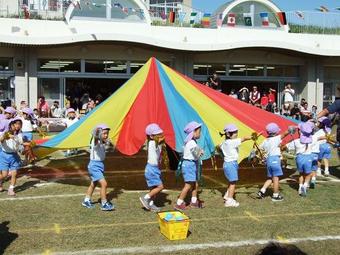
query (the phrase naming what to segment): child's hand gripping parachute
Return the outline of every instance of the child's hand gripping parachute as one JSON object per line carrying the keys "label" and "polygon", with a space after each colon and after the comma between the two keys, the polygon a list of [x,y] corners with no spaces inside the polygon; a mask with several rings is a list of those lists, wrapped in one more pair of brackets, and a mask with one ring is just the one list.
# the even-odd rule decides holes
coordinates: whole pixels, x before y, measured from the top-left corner
{"label": "child's hand gripping parachute", "polygon": [[253,148],[248,157],[248,161],[251,163],[252,167],[255,167],[255,165],[264,165],[267,157],[264,151],[260,149],[257,141],[262,134],[262,133],[253,132],[251,135],[252,140],[254,141]]}

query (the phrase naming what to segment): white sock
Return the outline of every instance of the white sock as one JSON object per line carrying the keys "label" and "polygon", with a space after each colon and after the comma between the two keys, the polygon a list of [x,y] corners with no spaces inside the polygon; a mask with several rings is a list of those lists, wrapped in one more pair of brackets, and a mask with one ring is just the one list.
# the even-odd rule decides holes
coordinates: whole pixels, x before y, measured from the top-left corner
{"label": "white sock", "polygon": [[14,189],[15,186],[14,185],[10,185],[9,188],[10,189]]}
{"label": "white sock", "polygon": [[315,182],[316,181],[316,177],[314,175],[311,179],[313,179],[311,180]]}
{"label": "white sock", "polygon": [[151,207],[154,203],[154,201],[152,200],[150,200],[149,204]]}
{"label": "white sock", "polygon": [[177,199],[177,202],[176,202],[178,206],[182,204],[184,201],[181,199]]}
{"label": "white sock", "polygon": [[91,200],[90,197],[86,196],[84,200],[85,202],[89,202]]}
{"label": "white sock", "polygon": [[319,167],[318,167],[317,171],[321,172],[322,169]]}
{"label": "white sock", "polygon": [[106,200],[102,200],[101,203],[103,205],[108,201]]}
{"label": "white sock", "polygon": [[329,167],[325,167],[325,172],[329,172]]}
{"label": "white sock", "polygon": [[273,197],[278,197],[279,195],[279,193],[273,193]]}
{"label": "white sock", "polygon": [[306,182],[302,185],[306,188],[308,187],[308,183]]}
{"label": "white sock", "polygon": [[197,197],[192,197],[191,199],[191,203],[196,203],[197,201]]}
{"label": "white sock", "polygon": [[265,188],[261,188],[260,190],[263,194],[267,191],[266,190]]}
{"label": "white sock", "polygon": [[151,198],[149,194],[146,194],[144,197],[144,199],[149,200]]}
{"label": "white sock", "polygon": [[303,184],[299,184],[299,188],[300,190],[303,186]]}

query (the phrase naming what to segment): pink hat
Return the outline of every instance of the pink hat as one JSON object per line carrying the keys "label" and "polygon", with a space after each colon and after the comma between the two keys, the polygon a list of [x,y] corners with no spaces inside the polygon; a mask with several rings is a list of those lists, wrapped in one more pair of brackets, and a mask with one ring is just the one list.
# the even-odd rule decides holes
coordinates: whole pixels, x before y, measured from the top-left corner
{"label": "pink hat", "polygon": [[93,128],[92,135],[95,136],[98,129],[105,130],[110,130],[110,128],[105,124],[101,124],[97,125],[94,129]]}
{"label": "pink hat", "polygon": [[158,124],[152,123],[153,124],[149,124],[146,128],[145,133],[146,131],[146,135],[155,135],[163,133],[163,131],[159,126]]}
{"label": "pink hat", "polygon": [[7,108],[3,111],[6,113],[9,113],[14,115],[15,113],[16,115],[16,110],[12,107],[5,107]]}
{"label": "pink hat", "polygon": [[9,126],[13,123],[17,121],[23,122],[22,121],[22,119],[18,117],[16,117],[9,120]]}
{"label": "pink hat", "polygon": [[329,118],[325,117],[322,117],[317,120],[324,125],[324,128],[327,133],[330,133],[331,131],[331,120]]}
{"label": "pink hat", "polygon": [[25,108],[21,111],[24,113],[29,115],[33,115],[33,110],[29,108]]}
{"label": "pink hat", "polygon": [[309,123],[305,122],[299,124],[300,133],[300,142],[303,144],[308,144],[312,143],[312,137],[313,129]]}
{"label": "pink hat", "polygon": [[74,112],[76,111],[72,108],[68,108],[66,111],[66,115],[67,115],[72,112]]}
{"label": "pink hat", "polygon": [[229,124],[225,126],[224,129],[225,132],[234,132],[238,131],[238,129],[236,125],[232,124]]}
{"label": "pink hat", "polygon": [[194,131],[198,128],[199,128],[203,125],[200,123],[198,123],[194,121],[193,121],[189,123],[188,123],[184,129],[184,131],[187,135],[187,136],[184,141],[186,143],[190,141],[191,139],[192,141]]}
{"label": "pink hat", "polygon": [[266,126],[266,130],[268,134],[278,134],[281,130],[277,124],[275,123],[270,123]]}

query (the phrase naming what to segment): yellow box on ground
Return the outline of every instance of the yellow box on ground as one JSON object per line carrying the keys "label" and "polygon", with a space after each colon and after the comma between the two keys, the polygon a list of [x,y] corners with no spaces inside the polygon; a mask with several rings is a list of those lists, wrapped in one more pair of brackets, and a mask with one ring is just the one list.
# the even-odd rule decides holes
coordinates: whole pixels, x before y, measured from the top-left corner
{"label": "yellow box on ground", "polygon": [[190,221],[188,216],[178,211],[168,211],[166,212],[162,212],[158,213],[158,219],[161,233],[170,240],[182,240],[187,238]]}

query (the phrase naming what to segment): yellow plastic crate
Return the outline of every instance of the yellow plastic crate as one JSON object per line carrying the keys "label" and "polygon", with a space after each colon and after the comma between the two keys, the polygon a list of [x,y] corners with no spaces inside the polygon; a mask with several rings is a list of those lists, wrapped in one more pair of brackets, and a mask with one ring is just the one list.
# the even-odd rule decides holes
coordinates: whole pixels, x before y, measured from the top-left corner
{"label": "yellow plastic crate", "polygon": [[165,212],[162,212],[158,213],[158,219],[161,233],[170,240],[182,240],[187,238],[190,220],[189,219],[186,215],[178,211],[169,211]]}

